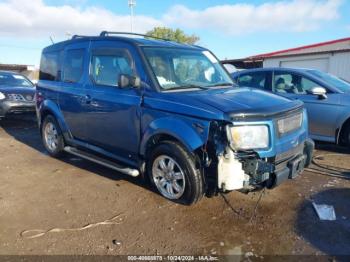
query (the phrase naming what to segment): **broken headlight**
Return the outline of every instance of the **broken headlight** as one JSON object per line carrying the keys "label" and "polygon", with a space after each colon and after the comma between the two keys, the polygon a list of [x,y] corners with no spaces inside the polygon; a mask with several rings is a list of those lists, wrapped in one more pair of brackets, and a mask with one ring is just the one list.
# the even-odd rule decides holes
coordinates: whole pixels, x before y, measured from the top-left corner
{"label": "broken headlight", "polygon": [[231,126],[228,128],[229,138],[231,145],[234,150],[240,150],[259,149],[263,149],[268,148],[269,144],[269,133],[267,125],[243,125],[241,126]]}

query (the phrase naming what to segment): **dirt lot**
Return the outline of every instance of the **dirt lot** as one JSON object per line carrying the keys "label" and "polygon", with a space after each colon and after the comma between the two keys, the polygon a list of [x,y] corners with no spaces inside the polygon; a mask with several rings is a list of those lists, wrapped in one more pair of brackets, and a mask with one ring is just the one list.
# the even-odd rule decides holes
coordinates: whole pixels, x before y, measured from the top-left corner
{"label": "dirt lot", "polygon": [[[242,254],[243,256],[281,254],[325,254],[329,255],[350,254],[350,181],[309,172],[306,171],[294,181],[289,181],[278,188],[264,194],[257,209],[256,217],[250,220],[260,193],[246,195],[236,192],[225,195],[231,207],[221,197],[205,198],[197,205],[189,207],[173,204],[152,191],[139,180],[131,178],[75,157],[67,157],[62,160],[52,159],[44,152],[34,120],[0,121],[0,254],[102,254],[114,255],[121,254]],[[120,214],[113,225],[100,225],[84,230],[52,232],[36,238],[20,235],[23,230],[61,228],[72,229],[104,221]],[[336,221],[319,221],[311,205],[312,199],[318,203],[334,205],[337,217]],[[350,155],[346,152],[339,156],[330,156],[330,164],[345,168],[350,168]],[[341,150],[329,145],[319,145],[316,154],[340,153]]]}

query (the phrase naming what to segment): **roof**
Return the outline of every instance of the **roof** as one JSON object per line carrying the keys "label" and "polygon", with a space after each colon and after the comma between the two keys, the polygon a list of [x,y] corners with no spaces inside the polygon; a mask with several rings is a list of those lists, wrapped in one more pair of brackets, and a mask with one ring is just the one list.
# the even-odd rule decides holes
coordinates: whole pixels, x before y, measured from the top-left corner
{"label": "roof", "polygon": [[192,49],[198,49],[203,50],[204,48],[198,46],[186,44],[179,43],[177,42],[164,40],[148,39],[141,37],[114,36],[81,36],[83,37],[78,37],[51,45],[45,48],[44,47],[44,51],[50,51],[61,50],[69,44],[81,42],[94,40],[103,41],[103,40],[110,41],[116,40],[130,43],[139,46],[146,46],[169,47],[174,47]]}
{"label": "roof", "polygon": [[344,38],[335,40],[308,45],[294,48],[277,51],[268,53],[261,54],[249,57],[247,58],[250,59],[261,59],[273,57],[289,56],[296,55],[302,55],[320,53],[333,52],[350,51],[350,37],[348,38]]}

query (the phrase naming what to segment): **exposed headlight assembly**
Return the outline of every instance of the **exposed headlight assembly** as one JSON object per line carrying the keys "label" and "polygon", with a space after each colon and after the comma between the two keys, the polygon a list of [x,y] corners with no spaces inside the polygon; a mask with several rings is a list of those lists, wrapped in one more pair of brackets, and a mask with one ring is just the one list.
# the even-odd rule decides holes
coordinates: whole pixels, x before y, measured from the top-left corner
{"label": "exposed headlight assembly", "polygon": [[1,91],[0,94],[0,100],[4,100],[6,97]]}
{"label": "exposed headlight assembly", "polygon": [[228,127],[229,138],[231,145],[234,150],[240,150],[261,149],[265,149],[269,147],[269,133],[268,126],[264,125],[243,125],[241,126],[232,126]]}

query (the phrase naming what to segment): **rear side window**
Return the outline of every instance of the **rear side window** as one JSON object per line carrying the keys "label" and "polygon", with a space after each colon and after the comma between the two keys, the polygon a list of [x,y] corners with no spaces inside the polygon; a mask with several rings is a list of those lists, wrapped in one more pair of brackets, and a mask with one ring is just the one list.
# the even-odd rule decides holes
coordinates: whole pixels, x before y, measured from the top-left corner
{"label": "rear side window", "polygon": [[236,81],[239,86],[252,87],[252,88],[265,89],[269,89],[268,84],[268,72],[256,72],[254,73],[250,73],[239,76]]}
{"label": "rear side window", "polygon": [[83,49],[74,49],[66,51],[64,62],[63,77],[63,81],[65,82],[74,83],[79,82],[81,78],[83,73],[84,57],[85,50]]}
{"label": "rear side window", "polygon": [[60,62],[60,52],[46,52],[48,53],[43,53],[41,59],[39,77],[40,80],[57,81],[59,80],[59,75],[60,65],[59,60]]}
{"label": "rear side window", "polygon": [[131,75],[133,74],[132,61],[126,50],[120,50],[108,51],[104,52],[102,49],[93,53],[91,63],[91,75],[95,83],[99,85],[117,86],[120,74],[124,74]]}

